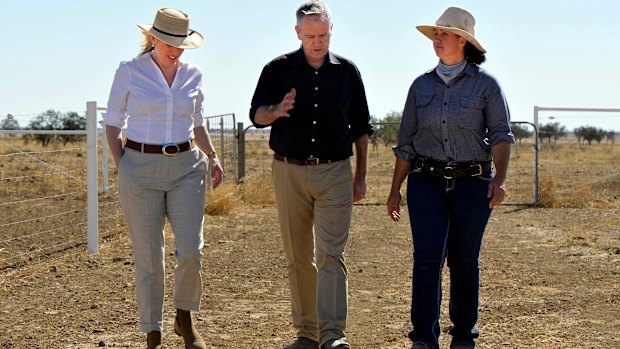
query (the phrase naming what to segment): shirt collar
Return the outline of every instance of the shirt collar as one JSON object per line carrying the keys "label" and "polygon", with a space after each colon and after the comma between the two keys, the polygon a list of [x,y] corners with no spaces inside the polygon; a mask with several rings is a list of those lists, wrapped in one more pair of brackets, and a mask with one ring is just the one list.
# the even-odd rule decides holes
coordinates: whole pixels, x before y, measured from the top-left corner
{"label": "shirt collar", "polygon": [[[306,59],[304,54],[303,51],[303,47],[299,47],[301,48],[296,52],[295,57],[292,61],[293,64],[297,66],[301,66],[305,65],[310,66]],[[326,63],[328,63],[334,65],[339,65],[341,64],[337,57],[330,51],[328,51]]]}

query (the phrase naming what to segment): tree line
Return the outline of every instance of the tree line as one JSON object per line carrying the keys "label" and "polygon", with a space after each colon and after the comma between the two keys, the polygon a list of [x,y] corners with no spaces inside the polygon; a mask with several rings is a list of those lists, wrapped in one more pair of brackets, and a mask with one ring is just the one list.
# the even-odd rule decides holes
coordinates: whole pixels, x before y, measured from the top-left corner
{"label": "tree line", "polygon": [[[7,114],[5,118],[0,119],[0,129],[7,130],[86,130],[86,117],[80,115],[76,112],[70,112],[64,113],[51,109],[41,113],[31,120],[26,127],[22,128],[13,115]],[[26,142],[31,141],[39,141],[42,146],[46,147],[52,142],[62,142],[64,146],[65,144],[80,141],[86,138],[82,135],[61,135],[39,134],[25,134],[23,137]]]}
{"label": "tree line", "polygon": [[[395,145],[397,141],[399,125],[402,118],[402,112],[390,111],[382,119],[371,115],[371,121],[375,126],[375,133],[369,138],[374,150],[381,144],[387,146]],[[614,143],[616,131],[610,130],[606,130],[592,126],[581,126],[573,129],[573,134],[577,137],[578,143],[591,145],[593,142],[600,143],[604,140],[609,143]],[[569,130],[558,122],[544,124],[539,126],[539,137],[542,142],[556,142],[561,138],[568,138]],[[533,128],[517,123],[512,123],[511,129],[515,137],[520,144],[523,139],[528,139],[532,137],[534,133]]]}
{"label": "tree line", "polygon": [[[599,144],[604,140],[609,143],[615,143],[615,130],[607,130],[591,126],[581,126],[573,129],[573,134],[577,137],[578,143],[591,145],[594,141]],[[566,138],[568,135],[568,131],[566,127],[557,122],[544,124],[539,126],[539,138],[544,144],[545,140],[549,143],[556,142],[561,138]],[[533,131],[528,127],[517,124],[512,124],[511,128],[514,135],[518,141],[532,137]]]}
{"label": "tree line", "polygon": [[[86,130],[86,118],[75,112],[64,113],[50,109],[38,115],[23,129],[32,130]],[[380,144],[387,146],[395,145],[397,141],[399,125],[402,118],[402,112],[391,110],[382,119],[371,115],[371,121],[375,126],[375,133],[369,138],[374,150]],[[572,130],[579,143],[591,145],[593,142],[600,143],[604,140],[610,143],[615,143],[615,130],[606,130],[592,126],[580,126]],[[556,142],[561,138],[566,138],[569,132],[566,127],[557,122],[544,124],[539,126],[539,137],[542,142]],[[83,140],[85,136],[77,135],[24,135],[24,139],[40,141],[43,146],[47,146],[50,142],[61,141],[64,145],[68,143]],[[533,131],[530,127],[519,124],[511,124],[512,131],[518,142],[533,137]],[[10,113],[0,121],[0,130],[21,130],[19,123]]]}

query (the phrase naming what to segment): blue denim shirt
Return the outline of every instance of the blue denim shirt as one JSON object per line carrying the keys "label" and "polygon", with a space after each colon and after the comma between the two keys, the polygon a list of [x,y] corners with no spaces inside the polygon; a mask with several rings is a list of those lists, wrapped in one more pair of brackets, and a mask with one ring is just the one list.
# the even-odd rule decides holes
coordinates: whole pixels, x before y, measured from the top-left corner
{"label": "blue denim shirt", "polygon": [[392,149],[398,157],[411,162],[416,154],[442,161],[487,161],[492,159],[491,150],[492,146],[499,143],[514,143],[515,140],[510,128],[510,116],[505,97],[496,79],[483,69],[469,63],[462,73],[446,85],[433,69],[415,79],[409,90],[400,127],[397,146]]}

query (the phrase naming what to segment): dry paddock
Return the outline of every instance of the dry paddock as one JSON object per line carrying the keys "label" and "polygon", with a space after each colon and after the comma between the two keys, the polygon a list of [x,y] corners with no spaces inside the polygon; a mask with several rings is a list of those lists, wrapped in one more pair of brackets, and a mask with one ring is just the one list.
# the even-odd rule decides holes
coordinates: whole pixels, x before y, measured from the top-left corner
{"label": "dry paddock", "polygon": [[[479,348],[620,348],[620,260],[620,209],[542,209],[502,206],[493,213],[483,246]],[[142,348],[144,340],[143,334],[137,332],[133,273],[132,248],[125,233],[102,242],[100,255],[88,255],[82,250],[66,253],[59,259],[0,274],[0,348]],[[204,299],[197,325],[212,348],[281,348],[295,336],[290,323],[287,281],[274,206],[239,205],[228,216],[207,216],[204,264]],[[367,349],[408,348],[409,313],[412,254],[410,231],[406,220],[396,224],[386,218],[383,206],[356,205],[347,253],[350,309],[348,336],[354,348]],[[167,348],[182,348],[181,339],[172,333],[173,309],[171,301],[174,238],[170,235],[167,240],[167,291],[164,338]],[[442,314],[442,349],[449,346],[446,294]]]}

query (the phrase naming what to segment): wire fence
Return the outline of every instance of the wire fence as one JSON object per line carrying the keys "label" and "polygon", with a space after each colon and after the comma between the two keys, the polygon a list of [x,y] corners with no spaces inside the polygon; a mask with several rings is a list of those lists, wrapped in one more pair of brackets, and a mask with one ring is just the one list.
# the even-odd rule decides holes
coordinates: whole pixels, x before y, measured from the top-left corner
{"label": "wire fence", "polygon": [[[11,270],[53,259],[70,250],[90,244],[87,232],[89,207],[88,202],[88,164],[86,131],[39,131],[18,130],[14,131],[0,131],[0,217],[0,272]],[[112,157],[108,156],[104,132],[100,129],[96,137],[97,156],[93,160],[100,164],[96,183],[101,185],[96,203],[97,241],[106,239],[126,231],[126,224],[118,198],[116,178],[117,173]],[[236,180],[237,147],[234,114],[206,117],[206,124],[209,129],[214,145],[227,174],[225,181]]]}

